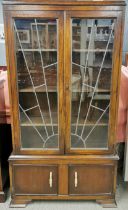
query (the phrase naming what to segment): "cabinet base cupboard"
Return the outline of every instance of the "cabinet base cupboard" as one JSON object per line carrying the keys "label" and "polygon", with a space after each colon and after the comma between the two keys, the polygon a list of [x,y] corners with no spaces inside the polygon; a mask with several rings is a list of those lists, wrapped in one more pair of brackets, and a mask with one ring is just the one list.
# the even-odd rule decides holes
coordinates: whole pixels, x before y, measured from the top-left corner
{"label": "cabinet base cupboard", "polygon": [[89,155],[85,156],[81,155],[73,156],[69,155],[65,156],[56,156],[56,155],[52,157],[48,156],[18,156],[12,155],[10,159],[10,168],[12,199],[10,207],[24,207],[28,203],[34,200],[95,200],[100,203],[104,206],[109,207],[115,207],[116,205],[115,201],[116,179],[117,156],[102,156]]}
{"label": "cabinet base cupboard", "polygon": [[37,0],[16,0],[8,1],[4,0],[3,3],[7,59],[10,99],[12,120],[11,120],[13,139],[13,152],[9,159],[10,169],[11,193],[11,207],[22,207],[33,200],[94,200],[106,207],[112,207],[116,206],[115,198],[116,188],[117,165],[118,157],[115,152],[116,136],[116,128],[120,74],[122,42],[125,4],[124,0],[71,0],[67,1],[57,0],[53,1]]}

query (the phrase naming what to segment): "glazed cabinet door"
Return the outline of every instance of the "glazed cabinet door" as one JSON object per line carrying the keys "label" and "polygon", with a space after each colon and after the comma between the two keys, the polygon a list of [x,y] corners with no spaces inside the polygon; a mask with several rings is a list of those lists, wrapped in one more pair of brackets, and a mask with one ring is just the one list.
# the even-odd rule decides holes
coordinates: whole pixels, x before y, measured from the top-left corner
{"label": "glazed cabinet door", "polygon": [[8,46],[9,56],[8,54],[9,63],[11,99],[12,106],[13,124],[14,151],[23,154],[52,154],[63,153],[63,108],[63,77],[63,12],[45,11],[16,11],[11,13],[11,18],[5,13],[7,33]]}
{"label": "glazed cabinet door", "polygon": [[66,108],[69,112],[66,121],[66,141],[67,153],[80,153],[84,154],[89,153],[98,153],[100,154],[111,153],[113,148],[114,142],[116,138],[115,133],[115,128],[118,98],[118,88],[119,70],[118,65],[120,61],[120,53],[121,25],[120,12],[96,11],[74,11],[67,13],[66,30],[66,35],[65,40],[66,44],[65,57],[66,57],[65,66]]}

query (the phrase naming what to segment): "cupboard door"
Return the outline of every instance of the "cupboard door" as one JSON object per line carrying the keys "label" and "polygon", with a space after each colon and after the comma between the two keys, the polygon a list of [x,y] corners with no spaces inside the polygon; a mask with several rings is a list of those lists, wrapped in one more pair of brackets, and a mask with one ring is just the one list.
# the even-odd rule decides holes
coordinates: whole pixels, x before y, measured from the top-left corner
{"label": "cupboard door", "polygon": [[[16,99],[17,93],[12,94],[12,106],[16,112],[13,111],[13,118],[19,120],[13,130],[16,144],[21,153],[27,153],[31,154],[36,153],[46,153],[50,154],[57,153],[63,153],[63,128],[62,124],[63,120],[63,71],[63,64],[62,60],[63,56],[63,13],[55,12],[36,12],[36,16],[29,11],[23,13],[19,11],[20,12],[14,12],[12,16],[12,25],[14,36],[12,39],[15,43],[15,58],[16,64],[15,69],[10,72],[12,88],[16,86],[18,94],[18,100]],[[16,75],[17,81],[17,87],[14,80],[14,79]],[[13,101],[17,100],[17,104]],[[17,112],[19,109],[19,115]],[[15,89],[13,89],[14,93]]]}
{"label": "cupboard door", "polygon": [[114,175],[113,177],[114,171],[114,166],[112,165],[78,165],[72,166],[74,165],[70,166],[69,167],[69,194],[74,195],[96,195],[111,194],[113,193],[114,179]]}
{"label": "cupboard door", "polygon": [[[102,13],[98,12],[89,12],[72,12],[67,14],[67,38],[70,43],[65,52],[68,54],[65,66],[66,67],[66,77],[65,86],[70,88],[66,91],[66,107],[69,111],[69,115],[67,117],[68,124],[66,125],[67,131],[67,152],[72,152],[76,153],[78,152],[87,153],[91,152],[101,153],[108,152],[108,150],[112,149],[115,138],[115,128],[117,104],[118,64],[117,58],[120,48],[120,33],[119,24],[120,22],[117,13],[106,12]],[[118,44],[117,41],[117,36],[118,38]],[[70,72],[69,77],[68,72]]]}
{"label": "cupboard door", "polygon": [[26,165],[14,165],[13,167],[14,173],[13,182],[16,195],[17,194],[55,194],[55,196],[58,192],[58,178],[57,166],[52,166]]}

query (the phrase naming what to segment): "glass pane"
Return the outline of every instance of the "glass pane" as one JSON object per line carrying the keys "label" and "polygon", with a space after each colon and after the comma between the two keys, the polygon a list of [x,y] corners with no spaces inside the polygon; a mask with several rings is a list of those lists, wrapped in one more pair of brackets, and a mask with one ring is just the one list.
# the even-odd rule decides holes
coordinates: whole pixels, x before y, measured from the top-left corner
{"label": "glass pane", "polygon": [[71,113],[71,148],[74,149],[103,149],[108,147],[108,134],[109,112],[110,98],[111,86],[112,64],[113,43],[114,39],[114,30],[115,20],[111,19],[81,19],[72,19],[72,75],[71,79],[72,83],[72,90]]}
{"label": "glass pane", "polygon": [[15,39],[16,51],[17,73],[18,80],[19,98],[20,121],[21,133],[21,142],[22,148],[33,149],[59,149],[58,134],[58,85],[57,76],[58,72],[57,49],[57,19],[16,19],[14,22]]}

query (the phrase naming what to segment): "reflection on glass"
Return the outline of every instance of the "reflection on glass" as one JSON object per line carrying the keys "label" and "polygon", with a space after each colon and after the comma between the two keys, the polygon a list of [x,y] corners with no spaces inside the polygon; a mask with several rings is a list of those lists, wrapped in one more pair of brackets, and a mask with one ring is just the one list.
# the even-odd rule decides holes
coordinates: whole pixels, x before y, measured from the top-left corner
{"label": "reflection on glass", "polygon": [[110,98],[111,84],[112,62],[113,43],[114,37],[114,29],[115,21],[108,19],[72,19],[72,92],[71,115],[71,148],[74,149],[98,149],[107,148],[108,144],[108,132],[109,112]]}
{"label": "reflection on glass", "polygon": [[21,144],[23,148],[48,149],[58,149],[59,145],[58,138],[58,96],[57,73],[57,20],[49,19],[16,19],[14,23],[14,28],[16,40],[16,51],[17,71],[18,77],[19,99],[20,118],[21,132]]}

